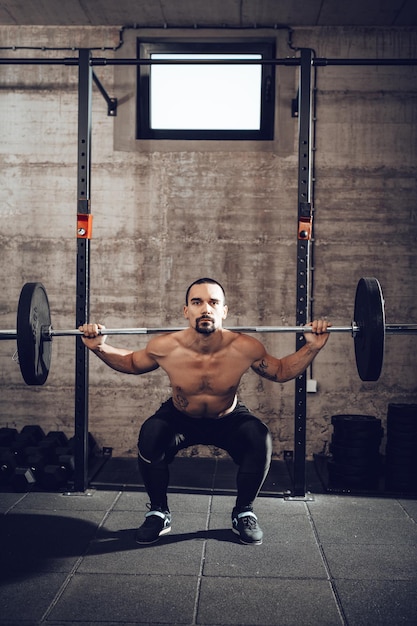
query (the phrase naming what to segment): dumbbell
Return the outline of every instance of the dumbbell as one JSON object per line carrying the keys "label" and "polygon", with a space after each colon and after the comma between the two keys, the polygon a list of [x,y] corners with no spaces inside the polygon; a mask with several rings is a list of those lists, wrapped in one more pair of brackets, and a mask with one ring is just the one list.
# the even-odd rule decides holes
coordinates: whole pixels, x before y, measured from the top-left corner
{"label": "dumbbell", "polygon": [[13,489],[20,492],[30,490],[37,484],[42,486],[46,467],[50,465],[59,463],[57,453],[58,445],[65,445],[68,441],[66,435],[60,431],[50,431],[46,436],[39,426],[29,426],[23,428],[12,444],[11,449],[14,455],[16,464],[13,473],[10,478],[10,482]]}
{"label": "dumbbell", "polygon": [[29,425],[22,428],[21,432],[16,436],[10,447],[16,459],[17,465],[24,463],[26,455],[25,451],[27,447],[35,446],[42,440],[45,438],[45,434],[40,426]]}
{"label": "dumbbell", "polygon": [[[57,489],[67,484],[70,480],[73,474],[75,466],[75,455],[76,441],[74,436],[67,441],[67,445],[63,446],[58,446],[55,450],[58,462],[45,466],[42,477],[42,487],[49,490]],[[89,456],[93,455],[97,447],[96,442],[92,434],[88,431],[88,444]]]}
{"label": "dumbbell", "polygon": [[16,460],[14,455],[8,447],[0,447],[0,485],[7,485],[13,475],[16,468]]}
{"label": "dumbbell", "polygon": [[1,429],[0,427],[0,447],[9,447],[15,440],[18,434],[18,433],[17,429],[13,428],[6,427],[2,427]]}
{"label": "dumbbell", "polygon": [[74,447],[74,438],[68,440],[66,436],[59,432],[51,433],[47,435],[58,444],[54,449],[54,457],[53,461],[44,467],[41,482],[42,488],[49,490],[57,489],[67,484],[72,475],[75,466]]}

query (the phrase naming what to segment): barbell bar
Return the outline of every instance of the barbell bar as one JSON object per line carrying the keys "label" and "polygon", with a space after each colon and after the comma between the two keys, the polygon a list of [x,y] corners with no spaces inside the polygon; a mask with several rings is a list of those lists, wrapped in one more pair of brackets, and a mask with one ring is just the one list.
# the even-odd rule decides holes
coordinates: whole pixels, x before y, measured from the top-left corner
{"label": "barbell bar", "polygon": [[[16,340],[19,365],[25,382],[29,385],[44,385],[50,371],[52,339],[55,337],[83,335],[78,329],[58,330],[53,329],[48,298],[45,288],[39,281],[23,285],[19,298],[16,329],[0,330],[0,340]],[[382,370],[386,334],[402,334],[410,335],[417,334],[417,324],[385,324],[384,298],[379,281],[373,277],[360,278],[356,289],[353,322],[348,326],[331,326],[328,330],[332,333],[348,333],[353,337],[358,374],[363,381],[377,381]],[[302,333],[311,332],[311,328],[307,326],[239,326],[226,328],[229,330],[250,333]],[[180,331],[183,327],[159,328],[146,328],[104,329],[102,335],[157,334]]]}
{"label": "barbell bar", "polygon": [[[310,327],[290,326],[227,326],[226,329],[234,332],[253,333],[308,333],[313,331]],[[102,331],[97,332],[100,335],[130,335],[153,334],[159,334],[184,330],[186,327],[134,327],[130,328],[106,328]],[[385,334],[417,334],[417,324],[385,324]],[[51,327],[43,330],[43,336],[45,340],[51,340],[55,337],[74,336],[80,336],[84,334],[77,329],[56,330]],[[359,326],[352,321],[351,325],[347,326],[332,326],[327,329],[329,333],[350,333],[354,338],[360,331]],[[5,333],[10,333],[9,339],[17,339],[16,331],[0,331],[0,334]]]}
{"label": "barbell bar", "polygon": [[[99,330],[98,335],[122,335],[161,334],[171,332],[179,332],[187,327],[150,327],[114,328],[105,328],[103,332]],[[311,332],[311,327],[289,326],[226,326],[227,330],[246,333],[306,333]],[[54,337],[77,336],[81,336],[83,333],[77,329],[67,329],[57,330],[50,326],[47,328],[42,329],[42,338],[46,341],[51,341]],[[417,324],[385,324],[385,334],[399,334],[410,335],[417,334]],[[360,328],[353,320],[349,326],[331,326],[326,330],[330,333],[349,333],[353,338],[360,332]],[[17,340],[17,333],[16,329],[0,329],[0,340]]]}

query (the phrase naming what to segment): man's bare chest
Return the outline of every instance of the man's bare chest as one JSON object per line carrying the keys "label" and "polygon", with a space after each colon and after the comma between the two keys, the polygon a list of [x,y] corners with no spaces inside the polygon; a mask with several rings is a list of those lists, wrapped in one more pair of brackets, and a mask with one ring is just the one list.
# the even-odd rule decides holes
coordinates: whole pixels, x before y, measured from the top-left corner
{"label": "man's bare chest", "polygon": [[202,393],[213,394],[222,394],[233,388],[238,386],[241,376],[249,366],[236,356],[224,354],[207,355],[191,354],[182,354],[182,358],[177,358],[173,355],[163,359],[160,364],[163,369],[167,372],[173,387],[180,387],[185,391],[192,394]]}

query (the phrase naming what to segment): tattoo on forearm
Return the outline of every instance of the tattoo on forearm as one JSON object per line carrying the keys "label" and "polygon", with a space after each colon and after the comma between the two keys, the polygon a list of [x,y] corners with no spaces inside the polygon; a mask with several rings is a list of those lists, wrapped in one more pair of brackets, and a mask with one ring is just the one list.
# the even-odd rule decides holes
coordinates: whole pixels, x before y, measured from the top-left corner
{"label": "tattoo on forearm", "polygon": [[263,358],[259,363],[253,366],[254,371],[263,377],[276,382],[278,379],[276,374],[271,374],[267,371],[268,369],[268,364]]}

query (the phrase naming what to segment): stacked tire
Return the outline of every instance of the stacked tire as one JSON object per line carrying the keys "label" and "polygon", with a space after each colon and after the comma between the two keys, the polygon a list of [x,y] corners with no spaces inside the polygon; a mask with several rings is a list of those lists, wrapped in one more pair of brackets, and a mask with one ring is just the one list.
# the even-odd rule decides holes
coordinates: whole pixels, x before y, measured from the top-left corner
{"label": "stacked tire", "polygon": [[409,493],[417,493],[417,404],[395,404],[393,403],[388,405],[387,420],[387,438],[385,462],[385,487],[386,491]]}
{"label": "stacked tire", "polygon": [[381,425],[381,420],[373,416],[361,415],[342,414],[332,416],[333,433],[330,447],[331,459],[328,463],[329,488],[347,490],[363,490],[372,491],[378,489],[381,475],[381,456],[379,450],[384,431]]}

